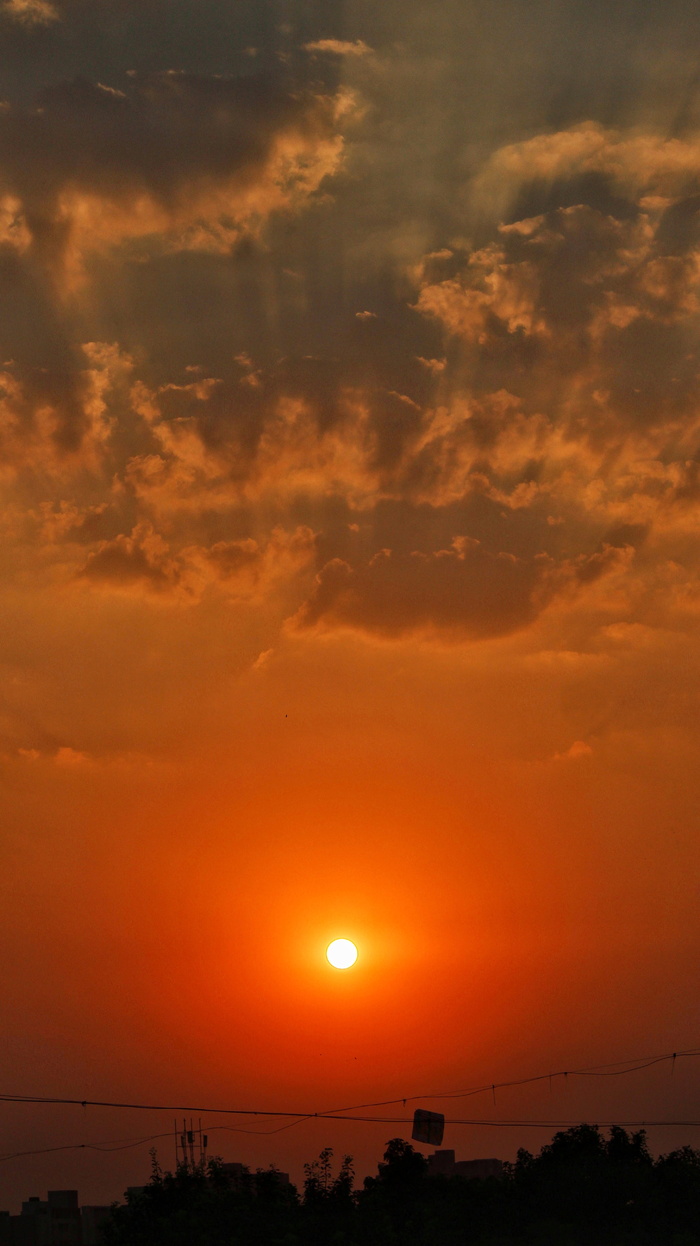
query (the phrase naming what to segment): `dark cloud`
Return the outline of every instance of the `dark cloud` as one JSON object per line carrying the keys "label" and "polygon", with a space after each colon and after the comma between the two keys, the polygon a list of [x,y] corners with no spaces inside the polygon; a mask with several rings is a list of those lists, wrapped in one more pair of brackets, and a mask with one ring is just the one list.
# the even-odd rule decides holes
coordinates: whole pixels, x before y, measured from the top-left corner
{"label": "dark cloud", "polygon": [[584,429],[609,441],[636,426],[672,427],[696,407],[698,362],[695,347],[699,310],[695,295],[699,254],[692,248],[681,254],[667,255],[658,214],[648,210],[621,221],[585,203],[501,226],[499,241],[471,254],[457,276],[422,284],[417,307],[440,320],[465,350],[476,395],[499,384],[518,396],[531,411],[538,409],[577,438]]}
{"label": "dark cloud", "polygon": [[171,590],[179,584],[181,577],[180,568],[169,555],[168,546],[158,534],[146,523],[136,526],[131,535],[120,534],[112,540],[99,542],[96,549],[89,555],[81,574],[89,581],[129,589],[135,586],[144,587],[158,593]]}
{"label": "dark cloud", "polygon": [[176,231],[174,248],[229,249],[244,227],[253,225],[276,207],[289,206],[315,189],[326,174],[334,170],[339,152],[334,99],[288,88],[263,78],[229,79],[171,72],[133,79],[125,92],[83,79],[46,88],[35,109],[7,108],[0,118],[0,180],[27,226],[33,251],[49,260],[74,245],[113,242]]}
{"label": "dark cloud", "polygon": [[[415,195],[431,202],[428,229],[404,184],[412,151],[429,152],[433,114],[382,168],[374,157],[403,118],[391,93],[408,61],[365,32],[373,57],[345,55],[364,35],[350,27],[309,30],[303,41],[322,60],[343,58],[366,94],[344,139],[340,120],[349,97],[291,73],[222,77],[188,71],[137,73],[112,87],[82,78],[45,88],[39,109],[12,105],[0,116],[0,169],[5,177],[5,277],[23,291],[22,318],[7,368],[2,445],[24,481],[32,460],[59,479],[44,517],[47,542],[89,545],[80,571],[67,554],[66,569],[84,583],[198,601],[209,591],[260,600],[286,577],[301,626],[350,626],[387,635],[432,630],[473,638],[508,634],[528,626],[554,601],[599,600],[619,575],[636,575],[633,553],[651,561],[694,504],[698,447],[698,148],[694,138],[667,139],[651,128],[610,128],[589,120],[562,130],[536,130],[480,155],[476,141],[459,169],[460,194],[451,197],[442,148]],[[34,358],[26,356],[33,311],[44,307]],[[75,465],[69,484],[56,465],[62,454]],[[309,596],[308,570],[314,557],[319,579]],[[408,28],[415,34],[422,21],[412,8]]]}
{"label": "dark cloud", "polygon": [[490,554],[469,538],[455,538],[452,549],[423,554],[396,555],[390,550],[379,551],[368,563],[353,568],[338,558],[328,563],[319,574],[315,592],[298,617],[299,626],[308,627],[318,624],[353,627],[389,636],[424,630],[442,630],[473,638],[506,634],[529,623],[536,614],[535,593],[544,576],[537,564],[521,562],[508,553]]}
{"label": "dark cloud", "polygon": [[[251,537],[213,542],[207,546],[165,541],[149,521],[140,521],[129,535],[122,533],[113,538],[97,541],[77,574],[77,580],[108,591],[153,595],[165,601],[197,604],[208,591],[215,590],[230,598],[265,601],[279,585],[284,586],[301,575],[312,565],[315,549],[315,536],[310,529],[300,526],[290,531],[276,526],[262,541]],[[74,537],[73,528],[68,528],[68,539]]]}
{"label": "dark cloud", "polygon": [[56,6],[48,0],[6,0],[1,9],[2,15],[26,27],[47,26],[60,19],[60,15]]}
{"label": "dark cloud", "polygon": [[4,399],[6,412],[13,414],[4,429],[0,420],[0,445],[6,438],[5,451],[8,461],[12,461],[14,456],[11,442],[20,442],[25,438],[38,437],[59,453],[68,453],[77,451],[90,424],[84,405],[85,389],[84,379],[77,369],[49,367],[37,369],[19,369],[12,364],[0,379],[0,402]]}
{"label": "dark cloud", "polygon": [[[342,0],[315,0],[301,6],[294,0],[240,0],[233,6],[225,0],[143,0],[137,5],[118,0],[49,0],[58,18],[48,23],[20,21],[15,10],[27,3],[36,10],[45,0],[11,0],[10,5],[0,8],[4,46],[8,52],[0,69],[0,88],[6,98],[29,101],[35,91],[53,82],[80,75],[121,85],[125,72],[134,69],[146,74],[174,68],[207,75],[253,74],[260,71],[279,73],[282,63],[289,71],[297,65],[308,69],[309,55],[301,50],[304,42],[323,36],[342,35]],[[333,58],[325,57],[326,65],[316,64],[313,78],[322,78],[330,84],[337,75]]]}
{"label": "dark cloud", "polygon": [[582,174],[562,178],[535,180],[527,183],[520,189],[517,198],[507,214],[506,223],[512,223],[563,208],[572,208],[584,204],[606,216],[622,220],[636,218],[639,208],[635,202],[619,193],[611,176],[601,171],[591,171]]}
{"label": "dark cloud", "polygon": [[[91,257],[125,250],[142,272],[151,255],[185,252],[230,255],[243,235],[258,232],[272,211],[297,209],[339,165],[338,100],[259,77],[235,79],[168,73],[128,80],[126,93],[83,79],[46,88],[36,108],[7,107],[0,114],[0,287],[15,309],[0,328],[1,358],[11,361],[21,396],[12,427],[31,426],[37,411],[51,408],[51,434],[58,450],[76,452],[91,422],[84,404],[84,361],[77,342],[94,335],[86,325],[100,303],[91,293],[87,317],[78,296],[88,288]],[[161,284],[156,319],[168,318]],[[119,283],[112,270],[112,288]]]}
{"label": "dark cloud", "polygon": [[697,250],[700,243],[700,195],[693,195],[673,204],[665,211],[660,220],[656,234],[656,242],[660,253],[667,255],[680,255],[688,251]]}
{"label": "dark cloud", "polygon": [[366,56],[373,50],[362,40],[351,41],[325,38],[305,43],[303,48],[310,53],[337,56]]}

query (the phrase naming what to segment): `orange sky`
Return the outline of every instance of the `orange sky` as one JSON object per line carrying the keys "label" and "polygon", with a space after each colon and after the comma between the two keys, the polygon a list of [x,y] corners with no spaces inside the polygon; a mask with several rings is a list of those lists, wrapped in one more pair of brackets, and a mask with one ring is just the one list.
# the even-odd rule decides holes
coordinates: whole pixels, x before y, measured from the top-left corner
{"label": "orange sky", "polygon": [[[697,1045],[698,567],[700,106],[692,47],[700,19],[687,0],[631,0],[615,9],[569,0],[473,4],[411,0],[256,3],[5,0],[0,17],[5,108],[0,115],[0,531],[0,769],[3,980],[2,1093],[308,1111],[481,1084]],[[696,1060],[608,1081],[523,1088],[450,1104],[448,1114],[492,1119],[691,1120],[700,1116]],[[50,1187],[79,1186],[83,1202],[115,1198],[147,1173],[147,1147],[108,1155],[72,1151],[0,1163],[0,1208]],[[5,1105],[0,1154],[169,1131],[173,1114]],[[294,1174],[326,1144],[353,1152],[364,1175],[402,1125],[306,1123],[273,1135],[211,1133],[214,1149],[255,1166],[274,1162]],[[444,1141],[465,1157],[541,1146],[548,1131],[454,1126]],[[358,942],[358,966],[340,975],[324,963],[325,944],[340,934]],[[653,1149],[698,1142],[696,1129],[655,1129]]]}

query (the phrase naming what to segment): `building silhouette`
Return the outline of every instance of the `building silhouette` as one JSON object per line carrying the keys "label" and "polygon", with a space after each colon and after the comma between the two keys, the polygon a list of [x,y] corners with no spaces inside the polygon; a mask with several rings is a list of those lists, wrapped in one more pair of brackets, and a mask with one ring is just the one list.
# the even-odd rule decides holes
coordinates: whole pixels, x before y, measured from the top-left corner
{"label": "building silhouette", "polygon": [[34,1195],[23,1202],[20,1215],[11,1215],[7,1212],[0,1212],[0,1246],[97,1246],[100,1226],[111,1210],[108,1206],[80,1206],[77,1190],[48,1191],[46,1201]]}
{"label": "building silhouette", "polygon": [[459,1176],[471,1179],[485,1179],[489,1177],[500,1177],[503,1172],[503,1162],[495,1158],[483,1158],[456,1161],[454,1149],[440,1149],[427,1157],[429,1175],[441,1175],[449,1177]]}

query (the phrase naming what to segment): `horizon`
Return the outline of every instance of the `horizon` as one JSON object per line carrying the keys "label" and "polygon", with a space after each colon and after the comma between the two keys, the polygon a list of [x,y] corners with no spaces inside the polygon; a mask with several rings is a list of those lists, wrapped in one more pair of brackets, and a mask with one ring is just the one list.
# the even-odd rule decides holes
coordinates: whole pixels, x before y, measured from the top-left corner
{"label": "horizon", "polygon": [[[254,1168],[241,1159],[222,1156],[212,1147],[202,1146],[202,1136],[205,1132],[204,1127],[199,1128],[194,1122],[186,1121],[176,1131],[178,1140],[172,1139],[175,1161],[171,1164],[161,1155],[155,1145],[149,1146],[149,1180],[140,1183],[145,1186],[150,1182],[156,1169],[165,1176],[172,1175],[181,1170],[193,1172],[197,1169],[204,1169],[212,1161],[220,1161],[225,1166],[239,1167],[249,1173],[274,1171],[289,1179],[291,1186],[301,1193],[307,1176],[307,1170],[319,1156],[313,1156],[305,1160],[301,1174],[296,1180],[277,1165],[272,1163]],[[426,1145],[415,1147],[412,1141],[411,1146],[427,1161],[427,1173],[448,1174],[448,1167],[464,1163],[489,1164],[497,1163],[506,1165],[514,1162],[489,1155],[463,1156],[456,1151],[454,1146],[445,1146],[444,1142],[437,1147],[430,1143],[430,1150]],[[375,1176],[386,1156],[383,1149],[372,1171],[363,1175],[358,1173],[355,1167],[353,1155],[338,1153],[332,1146],[325,1149],[330,1153],[331,1167],[337,1167],[349,1160],[352,1167],[352,1185],[357,1190],[361,1190],[365,1176]],[[536,1155],[564,1133],[574,1131],[578,1127],[562,1122],[562,1127],[543,1139],[540,1147],[533,1147],[532,1154]],[[630,1138],[641,1135],[648,1141],[649,1126],[637,1122],[627,1127],[626,1132]],[[91,1208],[96,1205],[82,1198],[80,1190],[48,1190],[44,1192],[48,1198],[55,1193],[77,1193],[79,1206]],[[18,1208],[2,1209],[16,1216],[24,1204],[37,1198],[42,1199],[42,1194],[25,1194],[20,1198]],[[133,1183],[117,1198],[109,1199],[103,1206],[124,1202],[129,1192],[140,1188],[139,1183]],[[186,1129],[194,1123],[193,1139],[188,1138],[187,1153],[183,1159],[182,1128]],[[598,1129],[602,1137],[610,1136],[616,1127],[606,1127],[590,1126]],[[668,1149],[656,1153],[649,1147],[650,1156],[655,1160],[668,1153]],[[437,1162],[442,1156],[448,1161],[448,1166]],[[523,1148],[519,1147],[516,1160],[520,1155]],[[157,1135],[155,1140],[160,1140],[165,1135]],[[435,1162],[435,1168],[431,1167],[431,1161]],[[387,1145],[393,1140],[387,1138]],[[193,1162],[191,1155],[197,1156]],[[154,1142],[153,1138],[145,1142]]]}
{"label": "horizon", "polygon": [[[123,1204],[127,1196],[129,1190],[135,1190],[148,1184],[152,1177],[155,1165],[165,1175],[172,1175],[182,1168],[186,1171],[193,1171],[189,1157],[189,1144],[187,1160],[182,1160],[181,1128],[177,1143],[171,1138],[175,1159],[172,1164],[166,1160],[155,1145],[148,1148],[148,1180],[132,1183],[118,1196],[98,1204],[81,1197],[81,1190],[48,1189],[41,1192],[21,1195],[16,1207],[0,1209],[13,1215],[23,1214],[22,1205],[34,1199],[44,1200],[52,1194],[69,1192],[77,1194],[79,1207],[109,1206],[118,1203]],[[303,1190],[307,1165],[311,1165],[319,1156],[309,1156],[296,1179],[290,1174],[283,1171],[280,1166],[273,1163],[254,1167],[239,1158],[220,1155],[213,1146],[202,1150],[198,1137],[200,1131],[195,1125],[193,1148],[198,1157],[195,1161],[195,1166],[205,1166],[211,1161],[220,1161],[225,1165],[239,1166],[249,1173],[273,1171],[289,1178],[290,1183],[300,1194]],[[457,1163],[513,1163],[517,1156],[510,1160],[503,1160],[498,1156],[475,1155],[463,1156],[455,1148],[442,1144],[438,1147],[416,1147],[412,1141],[410,1145],[428,1162],[428,1172],[431,1172],[430,1161],[442,1156],[452,1157],[452,1162]],[[359,1175],[354,1164],[355,1159],[353,1155],[340,1153],[330,1145],[331,1164],[337,1168],[343,1160],[350,1160],[353,1167],[353,1179],[352,1184],[356,1190],[361,1190],[365,1176],[375,1176],[385,1158],[384,1148],[379,1155],[372,1171]],[[534,1147],[531,1153],[537,1155],[541,1149],[547,1147],[558,1134],[567,1130],[554,1130],[551,1137],[544,1137],[540,1147]],[[660,1151],[656,1154],[650,1147],[650,1154],[654,1160],[668,1153],[668,1149]],[[635,1133],[640,1132],[646,1136],[648,1143],[648,1127],[642,1125]],[[603,1126],[600,1131],[603,1137],[607,1137],[611,1130]],[[445,1165],[434,1168],[436,1173],[442,1173]],[[628,1136],[632,1136],[633,1130],[628,1128]],[[524,1148],[518,1147],[518,1154]],[[388,1144],[392,1139],[386,1139]],[[201,1133],[205,1132],[202,1126]]]}
{"label": "horizon", "polygon": [[[152,1152],[163,1171],[175,1172],[183,1128],[194,1132],[194,1145],[197,1150],[199,1135],[209,1135],[206,1153],[210,1158],[219,1157],[226,1163],[240,1163],[252,1171],[263,1171],[270,1167],[287,1172],[293,1185],[301,1190],[304,1179],[303,1165],[312,1161],[324,1146],[331,1146],[337,1160],[348,1153],[356,1160],[349,1142],[353,1129],[374,1119],[374,1138],[403,1125],[394,1136],[410,1137],[412,1116],[370,1116],[374,1103],[336,1110],[340,1112],[366,1112],[354,1122],[352,1116],[340,1115],[336,1118],[318,1113],[316,1119],[284,1109],[278,1112],[268,1110],[228,1109],[243,1118],[239,1126],[222,1124],[221,1112],[201,1107],[179,1110],[199,1113],[210,1111],[210,1117],[181,1117],[174,1120],[171,1130],[144,1135],[137,1141],[132,1137],[128,1143],[102,1138],[93,1151],[85,1136],[82,1143],[64,1143],[65,1171],[72,1171],[80,1151],[80,1161],[86,1161],[89,1189],[102,1191],[101,1198],[84,1198],[78,1188],[81,1206],[103,1201],[110,1182],[110,1169],[116,1152],[129,1155],[123,1171],[132,1173],[133,1180],[124,1181],[127,1186],[145,1184],[133,1175],[151,1170]],[[511,1092],[547,1088],[548,1107],[567,1108],[585,1102],[592,1081],[609,1077],[638,1079],[652,1069],[663,1077],[676,1076],[679,1069],[680,1103],[687,1088],[684,1071],[692,1072],[692,1065],[700,1056],[698,1050],[662,1054],[635,1060],[630,1059],[585,1070],[556,1070],[509,1082],[490,1084],[462,1092],[447,1091],[441,1096],[428,1094],[411,1097],[422,1104],[431,1103],[432,1109],[448,1113],[445,1122],[445,1137],[440,1145],[418,1143],[415,1148],[426,1157],[440,1151],[453,1151],[458,1160],[486,1158],[486,1147],[479,1148],[479,1140],[485,1136],[494,1142],[488,1157],[512,1163],[522,1145],[536,1153],[550,1142],[555,1134],[586,1122],[599,1128],[605,1137],[613,1126],[621,1126],[631,1134],[640,1130],[645,1133],[652,1155],[656,1158],[674,1149],[681,1139],[697,1139],[700,1122],[645,1120],[625,1121],[619,1114],[614,1121],[588,1117],[540,1120],[520,1114],[520,1123],[505,1123],[503,1096]],[[281,1119],[292,1114],[296,1118],[281,1128],[303,1130],[305,1126],[314,1126],[318,1138],[335,1133],[340,1125],[345,1141],[343,1147],[335,1146],[330,1136],[311,1154],[301,1154],[299,1145],[285,1153],[288,1165],[263,1156],[266,1148],[274,1151],[274,1143],[266,1140],[280,1130]],[[173,1109],[149,1107],[136,1112],[127,1105],[103,1105],[88,1102],[62,1106],[108,1113],[127,1111],[134,1122],[157,1118],[163,1120],[165,1112]],[[488,1108],[481,1121],[474,1115],[472,1126],[460,1122],[448,1105],[475,1098]],[[366,1144],[361,1148],[362,1157],[355,1166],[356,1184],[360,1189],[364,1178],[373,1174],[388,1139],[378,1147],[374,1168],[369,1157],[372,1151]],[[15,1161],[29,1160],[46,1174],[54,1168],[57,1156],[50,1151],[18,1156]],[[244,1153],[256,1133],[262,1140],[255,1159],[247,1160]],[[411,1111],[411,1098],[394,1100],[397,1111]],[[15,1203],[19,1204],[36,1193],[20,1195],[15,1189]],[[267,1126],[259,1127],[260,1115],[268,1117]],[[228,1153],[235,1142],[238,1148],[235,1157]],[[378,1107],[386,1113],[392,1105],[384,1103]],[[11,1171],[12,1161],[0,1156]],[[468,1148],[469,1154],[460,1152],[460,1143]],[[121,1202],[125,1191],[115,1198]],[[488,1118],[491,1106],[493,1123]],[[49,1102],[45,1106],[60,1106]]]}

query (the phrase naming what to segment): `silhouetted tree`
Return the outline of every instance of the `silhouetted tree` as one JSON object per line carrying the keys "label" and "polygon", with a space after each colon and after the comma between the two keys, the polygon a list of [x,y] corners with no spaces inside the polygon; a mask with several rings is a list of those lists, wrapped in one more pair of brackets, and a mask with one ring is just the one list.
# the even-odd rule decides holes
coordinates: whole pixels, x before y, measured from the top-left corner
{"label": "silhouetted tree", "polygon": [[216,1158],[204,1167],[181,1166],[173,1173],[163,1173],[153,1154],[151,1180],[142,1193],[130,1196],[125,1207],[115,1207],[104,1235],[106,1246],[700,1246],[700,1152],[685,1147],[653,1161],[643,1131],[632,1133],[613,1127],[606,1138],[595,1126],[582,1125],[557,1133],[537,1156],[521,1149],[515,1163],[505,1165],[503,1176],[479,1180],[458,1176],[429,1175],[427,1162],[405,1139],[390,1139],[376,1176],[366,1179],[362,1191],[353,1192],[353,1159],[345,1155],[336,1172],[330,1146],[305,1167],[303,1200],[272,1171],[231,1175]]}
{"label": "silhouetted tree", "polygon": [[653,1202],[650,1213],[655,1223],[666,1226],[672,1246],[695,1246],[700,1240],[700,1152],[687,1146],[659,1158],[655,1165],[655,1180],[653,1188]]}
{"label": "silhouetted tree", "polygon": [[427,1172],[427,1161],[409,1143],[399,1137],[388,1141],[383,1162],[378,1165],[378,1177],[365,1179],[364,1192],[361,1198],[361,1223],[363,1240],[399,1246],[420,1241],[423,1233],[423,1205],[424,1185]]}
{"label": "silhouetted tree", "polygon": [[220,1159],[213,1158],[204,1166],[179,1165],[174,1173],[163,1173],[154,1158],[151,1179],[142,1192],[128,1195],[126,1206],[112,1208],[111,1218],[102,1231],[106,1246],[233,1246],[233,1242],[248,1246],[283,1246],[295,1240],[299,1205],[296,1189],[282,1184],[274,1170],[252,1174],[246,1168],[240,1178],[232,1179],[225,1171]]}
{"label": "silhouetted tree", "polygon": [[353,1193],[354,1173],[352,1157],[348,1155],[343,1156],[338,1174],[333,1176],[333,1149],[328,1147],[323,1149],[315,1161],[304,1165],[305,1175],[302,1222],[305,1235],[304,1240],[325,1246],[329,1242],[343,1243],[352,1241],[352,1236],[356,1205]]}

